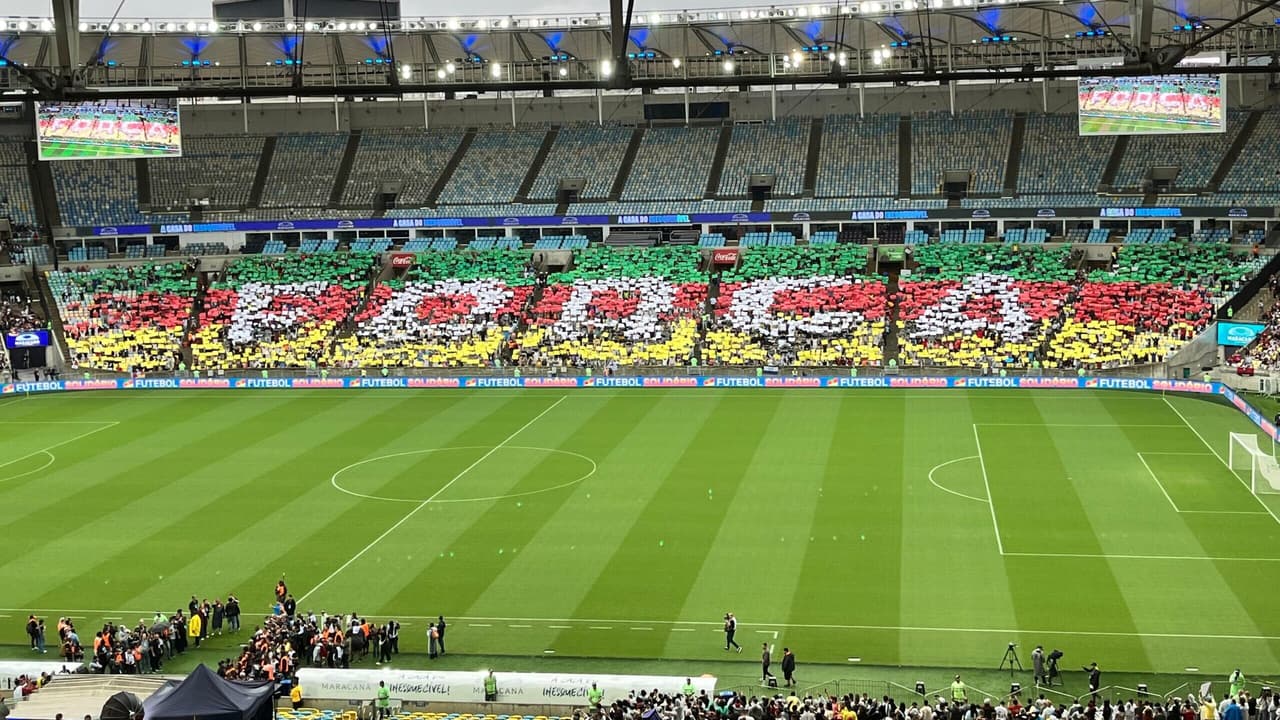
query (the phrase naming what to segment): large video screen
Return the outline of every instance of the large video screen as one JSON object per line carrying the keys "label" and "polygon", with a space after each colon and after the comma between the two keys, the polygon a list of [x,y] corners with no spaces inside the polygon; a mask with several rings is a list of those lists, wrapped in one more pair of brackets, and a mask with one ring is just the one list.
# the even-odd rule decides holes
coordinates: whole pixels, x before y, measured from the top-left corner
{"label": "large video screen", "polygon": [[37,137],[40,160],[176,157],[181,156],[181,134],[179,110],[176,100],[114,100],[36,103]]}
{"label": "large video screen", "polygon": [[[1111,77],[1081,76],[1078,82],[1079,129],[1081,135],[1113,135],[1219,133],[1225,131],[1225,80],[1222,74],[1167,74],[1141,77]],[[1178,67],[1221,65],[1223,60],[1221,54],[1208,54],[1184,59]],[[1119,57],[1114,59],[1080,63],[1082,67],[1104,67],[1121,63]]]}

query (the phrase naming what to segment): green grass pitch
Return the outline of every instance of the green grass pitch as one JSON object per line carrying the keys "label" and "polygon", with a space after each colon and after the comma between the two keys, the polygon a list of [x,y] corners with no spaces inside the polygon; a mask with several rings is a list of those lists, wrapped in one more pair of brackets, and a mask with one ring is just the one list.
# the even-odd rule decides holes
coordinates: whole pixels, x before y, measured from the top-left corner
{"label": "green grass pitch", "polygon": [[[672,660],[684,668],[725,660],[719,617],[734,610],[747,663],[763,642],[793,647],[804,663],[994,667],[1006,645],[1062,647],[1072,668],[1095,659],[1111,670],[1224,672],[1241,665],[1251,677],[1280,673],[1280,502],[1261,503],[1224,464],[1228,432],[1254,429],[1237,411],[1209,400],[1153,394],[1061,391],[787,390],[153,392],[51,395],[7,400],[0,407],[0,516],[5,552],[0,564],[0,637],[6,656],[27,657],[22,623],[28,612],[76,616],[83,631],[111,618],[128,622],[185,606],[188,597],[241,596],[250,628],[282,572],[305,608],[399,618],[410,648],[421,645],[426,616],[447,615],[453,647],[484,655]],[[236,642],[221,637],[212,643],[232,655]]]}
{"label": "green grass pitch", "polygon": [[1156,118],[1112,118],[1085,115],[1080,118],[1080,130],[1082,135],[1150,134],[1197,134],[1221,132],[1217,123],[1212,124],[1181,122],[1173,119],[1163,120]]}
{"label": "green grass pitch", "polygon": [[175,154],[166,149],[133,145],[127,143],[105,144],[92,141],[81,141],[45,138],[41,140],[41,156],[46,159],[89,159],[131,157],[171,157]]}

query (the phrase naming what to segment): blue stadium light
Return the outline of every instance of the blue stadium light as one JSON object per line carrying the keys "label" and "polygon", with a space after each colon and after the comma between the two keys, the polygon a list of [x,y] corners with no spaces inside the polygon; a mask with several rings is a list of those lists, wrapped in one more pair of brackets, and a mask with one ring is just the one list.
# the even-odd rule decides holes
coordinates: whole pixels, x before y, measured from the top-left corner
{"label": "blue stadium light", "polygon": [[184,67],[190,67],[191,65],[191,61],[189,60],[183,60],[180,64]]}
{"label": "blue stadium light", "polygon": [[7,67],[9,63],[10,62],[6,59],[0,58],[0,67]]}

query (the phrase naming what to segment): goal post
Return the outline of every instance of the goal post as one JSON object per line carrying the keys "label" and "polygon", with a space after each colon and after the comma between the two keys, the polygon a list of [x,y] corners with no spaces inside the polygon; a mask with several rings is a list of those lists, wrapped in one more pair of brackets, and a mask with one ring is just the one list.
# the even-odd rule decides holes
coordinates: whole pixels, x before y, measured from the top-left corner
{"label": "goal post", "polygon": [[1248,479],[1251,491],[1254,495],[1273,494],[1280,494],[1280,466],[1273,454],[1260,448],[1256,434],[1231,432],[1229,436],[1229,445],[1228,464],[1231,470]]}

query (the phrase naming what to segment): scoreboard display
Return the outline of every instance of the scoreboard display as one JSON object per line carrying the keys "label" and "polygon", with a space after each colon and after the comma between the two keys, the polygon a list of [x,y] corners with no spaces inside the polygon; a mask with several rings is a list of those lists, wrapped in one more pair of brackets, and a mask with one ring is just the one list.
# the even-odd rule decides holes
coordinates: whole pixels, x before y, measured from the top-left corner
{"label": "scoreboard display", "polygon": [[176,99],[156,99],[152,100],[110,100],[36,103],[36,134],[40,160],[156,158],[181,156],[182,148],[180,114]]}

